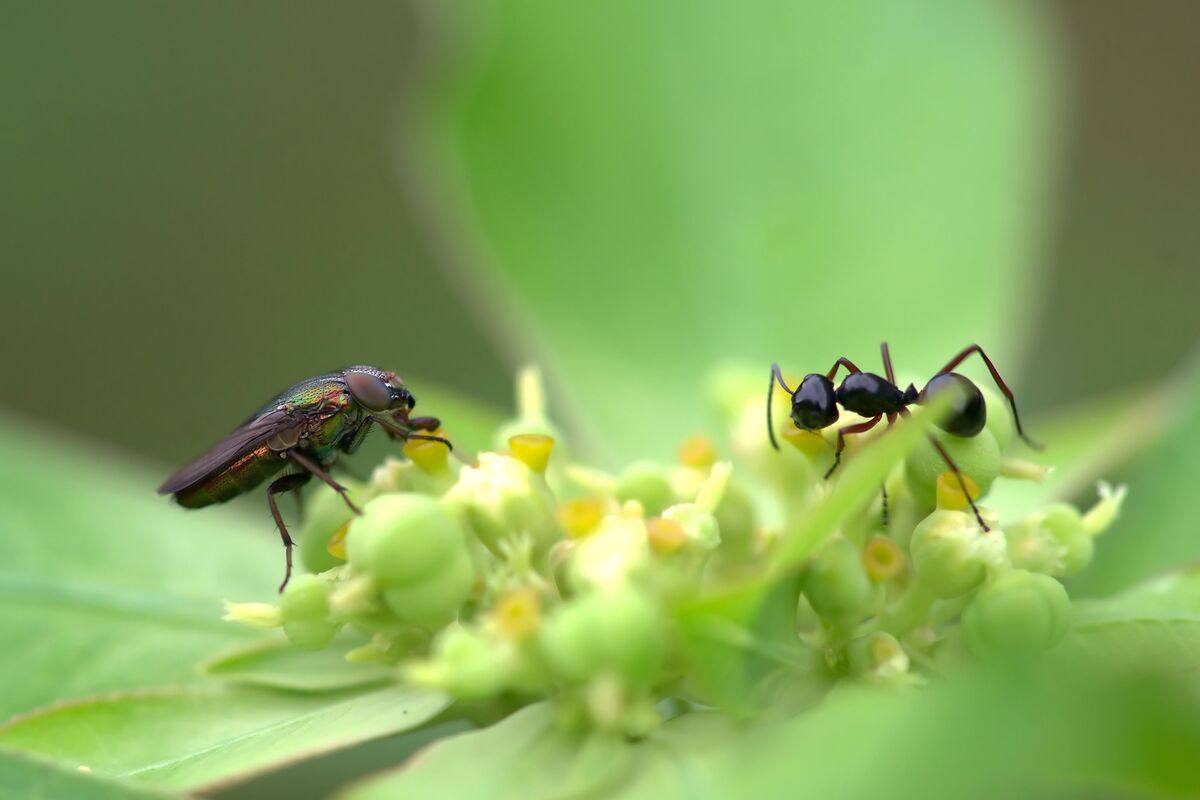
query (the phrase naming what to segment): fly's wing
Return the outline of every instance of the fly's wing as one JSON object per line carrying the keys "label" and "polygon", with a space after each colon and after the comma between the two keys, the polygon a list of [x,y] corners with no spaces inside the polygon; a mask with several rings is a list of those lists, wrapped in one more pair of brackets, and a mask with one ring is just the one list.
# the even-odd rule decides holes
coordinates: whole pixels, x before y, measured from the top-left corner
{"label": "fly's wing", "polygon": [[290,412],[284,408],[277,408],[259,415],[242,425],[201,455],[168,478],[157,490],[159,495],[174,494],[202,480],[247,452],[251,451],[269,439],[276,433],[293,427],[300,422],[304,415],[299,409]]}

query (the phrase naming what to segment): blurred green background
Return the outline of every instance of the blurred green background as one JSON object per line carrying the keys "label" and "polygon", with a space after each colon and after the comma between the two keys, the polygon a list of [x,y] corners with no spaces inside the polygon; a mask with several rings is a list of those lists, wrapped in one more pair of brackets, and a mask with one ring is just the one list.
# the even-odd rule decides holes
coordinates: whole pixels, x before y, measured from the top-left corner
{"label": "blurred green background", "polygon": [[[7,4],[0,32],[0,220],[3,407],[171,463],[195,453],[269,395],[302,376],[357,361],[393,367],[417,386],[432,384],[504,409],[515,363],[549,356],[570,337],[616,339],[616,353],[551,370],[557,391],[574,380],[638,416],[637,385],[661,374],[686,406],[704,382],[676,383],[720,358],[772,358],[739,340],[737,330],[762,328],[774,358],[817,370],[839,354],[873,363],[875,341],[891,337],[900,362],[923,341],[918,374],[968,340],[1008,329],[998,348],[1030,416],[1078,398],[1160,380],[1187,356],[1200,332],[1194,255],[1200,248],[1200,115],[1191,84],[1200,66],[1200,8],[1188,2],[1157,2],[1151,10],[1113,1],[1012,5],[986,12],[901,10],[853,19],[795,19],[787,4],[763,8],[761,29],[800,23],[801,37],[763,45],[753,28],[703,29],[685,5],[661,4],[632,23],[625,6],[566,10],[555,4],[92,3]],[[684,308],[692,280],[728,280],[726,308],[697,307],[644,335],[621,292]],[[925,247],[941,296],[900,304],[875,280],[880,252],[896,251],[895,269],[916,271]],[[1016,296],[997,298],[1002,318],[977,325],[955,313],[956,294],[992,291],[987,270],[1022,272]],[[572,294],[614,296],[609,331],[558,298]],[[740,282],[739,260],[764,262],[781,277],[751,287]],[[643,373],[628,364],[642,334],[651,369]],[[620,259],[625,286],[612,287],[606,266]],[[859,251],[846,243],[882,237],[887,243]],[[645,261],[639,278],[625,277],[633,257]],[[737,213],[763,222],[751,231]],[[744,118],[762,121],[747,136]]]}

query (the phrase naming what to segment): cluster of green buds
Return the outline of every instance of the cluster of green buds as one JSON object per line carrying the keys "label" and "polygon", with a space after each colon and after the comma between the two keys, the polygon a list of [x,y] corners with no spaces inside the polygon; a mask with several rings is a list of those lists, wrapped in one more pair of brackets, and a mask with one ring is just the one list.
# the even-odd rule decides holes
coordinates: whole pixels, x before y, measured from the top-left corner
{"label": "cluster of green buds", "polygon": [[[575,462],[562,450],[560,433],[546,417],[541,384],[534,370],[518,376],[518,418],[501,429],[495,448],[465,463],[434,441],[411,441],[367,480],[347,487],[364,512],[355,516],[338,495],[323,486],[311,500],[300,536],[300,559],[310,573],[292,579],[277,606],[230,603],[228,618],[263,627],[279,627],[298,648],[342,647],[349,660],[394,663],[397,681],[443,690],[463,700],[552,698],[568,721],[639,736],[658,724],[660,701],[668,697],[711,705],[687,673],[695,664],[681,618],[720,587],[761,579],[778,544],[828,498],[838,475],[825,482],[837,428],[815,433],[780,427],[784,451],[769,449],[759,392],[729,376],[718,381],[732,457],[723,460],[713,439],[698,435],[681,442],[675,464],[641,460],[613,473]],[[1115,519],[1125,492],[1102,486],[1099,503],[1084,514],[1062,502],[1022,520],[1007,521],[983,504],[996,479],[1041,479],[1046,469],[1004,456],[1015,432],[1005,404],[988,394],[989,426],[975,438],[938,437],[964,474],[960,483],[930,443],[919,446],[887,476],[888,520],[879,500],[849,515],[787,579],[802,591],[790,597],[783,636],[813,655],[823,679],[913,683],[962,658],[1028,657],[1057,643],[1068,629],[1069,599],[1058,578],[1080,570],[1092,557],[1093,539]],[[868,434],[847,447],[847,462],[875,438]],[[991,528],[981,529],[964,488]]]}

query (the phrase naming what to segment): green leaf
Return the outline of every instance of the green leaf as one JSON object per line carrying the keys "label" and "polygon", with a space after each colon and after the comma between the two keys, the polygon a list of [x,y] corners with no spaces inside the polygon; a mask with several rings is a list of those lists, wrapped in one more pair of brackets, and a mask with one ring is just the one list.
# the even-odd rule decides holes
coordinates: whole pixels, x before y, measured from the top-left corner
{"label": "green leaf", "polygon": [[348,662],[345,658],[346,648],[332,647],[315,651],[294,647],[284,640],[255,645],[222,655],[203,664],[201,670],[205,675],[233,683],[303,692],[322,692],[375,685],[395,678],[395,668],[385,664]]}
{"label": "green leaf", "polygon": [[1140,663],[1178,669],[1187,674],[1194,674],[1196,664],[1200,662],[1200,567],[1159,576],[1110,598],[1094,600],[1077,600],[1073,605],[1074,618],[1071,632],[1059,655],[1069,658],[1081,656],[1088,661],[1106,661],[1134,665]]}
{"label": "green leaf", "polygon": [[225,508],[188,512],[154,493],[162,477],[113,454],[52,436],[10,419],[0,418],[0,530],[4,531],[5,558],[0,561],[0,640],[22,644],[0,652],[0,718],[58,700],[105,691],[197,682],[196,664],[213,654],[262,638],[263,633],[221,621],[222,598],[272,598],[283,568],[280,542],[265,514],[254,520]]}
{"label": "green leaf", "polygon": [[0,750],[0,800],[119,800],[164,800],[177,796],[118,781],[33,758],[23,754]]}
{"label": "green leaf", "polygon": [[124,693],[62,705],[17,718],[0,729],[0,745],[21,750],[71,765],[84,765],[96,773],[131,779],[149,785],[194,791],[231,782],[308,757],[413,728],[433,718],[448,705],[448,699],[439,693],[392,687],[371,692],[311,695],[244,689],[182,689]]}
{"label": "green leaf", "polygon": [[1200,370],[1195,367],[1175,380],[1167,390],[1168,401],[1162,408],[1127,420],[1123,428],[1129,438],[1140,440],[1140,454],[1119,477],[1130,487],[1121,515],[1112,528],[1098,540],[1094,559],[1087,569],[1066,583],[1072,596],[1104,596],[1177,566],[1200,558],[1200,536],[1196,536],[1194,498],[1196,476],[1200,474]]}
{"label": "green leaf", "polygon": [[477,48],[442,118],[453,166],[493,267],[468,282],[483,304],[502,309],[491,322],[498,335],[531,332],[540,342],[555,384],[613,453],[660,453],[701,424],[704,410],[689,394],[713,363],[727,357],[788,365],[823,372],[840,354],[878,370],[879,339],[890,338],[901,374],[928,375],[968,341],[981,341],[1011,378],[1015,351],[1013,311],[1025,297],[1043,178],[1039,170],[1054,86],[1034,11],[991,3],[923,0],[915,5],[874,2],[847,8],[805,3],[537,3],[524,0],[494,0],[478,11]]}
{"label": "green leaf", "polygon": [[488,729],[457,735],[433,745],[416,759],[414,766],[369,779],[339,795],[342,800],[384,800],[400,797],[543,798],[552,797],[611,796],[619,789],[633,768],[637,750],[622,737],[609,733],[573,731],[562,728],[552,705],[542,703],[524,708]]}
{"label": "green leaf", "polygon": [[950,797],[1072,796],[1071,790],[1118,796],[1193,796],[1200,787],[1194,756],[1200,746],[1200,701],[1193,688],[1156,675],[1081,671],[1070,674],[1027,671],[964,674],[919,691],[900,692],[850,684],[831,693],[820,706],[791,718],[741,726],[716,713],[686,713],[639,743],[599,742],[560,728],[549,708],[532,706],[489,729],[444,740],[402,768],[358,784],[340,795],[341,800],[380,800],[400,797],[555,798],[594,796],[625,800],[718,797]]}
{"label": "green leaf", "polygon": [[1095,499],[1095,483],[1100,480],[1110,480],[1179,421],[1183,397],[1176,386],[1168,384],[1148,390],[1143,388],[1097,399],[1063,409],[1039,422],[1035,438],[1044,444],[1044,451],[1031,452],[1016,440],[1005,456],[1025,459],[1054,468],[1041,483],[1003,478],[994,484],[986,499],[987,506],[1003,512],[1005,522],[1021,518],[1044,507],[1049,500],[1078,500],[1086,505]]}

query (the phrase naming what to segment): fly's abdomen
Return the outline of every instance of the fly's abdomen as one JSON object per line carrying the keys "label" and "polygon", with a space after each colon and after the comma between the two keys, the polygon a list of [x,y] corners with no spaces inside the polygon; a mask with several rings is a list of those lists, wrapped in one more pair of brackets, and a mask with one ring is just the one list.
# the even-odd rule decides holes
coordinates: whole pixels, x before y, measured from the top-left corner
{"label": "fly's abdomen", "polygon": [[226,501],[255,488],[282,469],[288,462],[264,443],[201,480],[175,493],[176,502],[187,508],[197,508]]}

